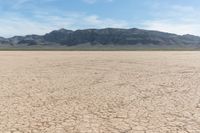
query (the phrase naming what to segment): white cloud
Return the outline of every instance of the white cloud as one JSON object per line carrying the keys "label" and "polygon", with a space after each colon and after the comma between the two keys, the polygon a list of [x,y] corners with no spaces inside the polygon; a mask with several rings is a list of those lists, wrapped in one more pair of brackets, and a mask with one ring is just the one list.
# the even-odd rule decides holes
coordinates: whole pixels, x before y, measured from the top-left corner
{"label": "white cloud", "polygon": [[99,1],[104,2],[114,2],[114,0],[83,0],[84,2],[89,4],[93,4],[97,2],[101,2]]}
{"label": "white cloud", "polygon": [[83,20],[83,22],[87,22],[85,23],[90,25],[87,26],[90,26],[98,28],[110,27],[121,28],[126,28],[128,27],[128,23],[126,21],[120,20],[115,20],[107,18],[106,19],[102,19],[95,15],[90,15],[92,16],[86,16]]}
{"label": "white cloud", "polygon": [[125,21],[121,20],[116,20],[108,18],[102,18],[96,15],[89,15],[82,13],[66,13],[58,15],[44,14],[39,13],[34,15],[35,18],[29,19],[25,17],[20,16],[16,14],[11,13],[5,15],[0,18],[0,36],[9,37],[17,35],[38,34],[42,35],[53,30],[59,29],[61,28],[72,29],[72,30],[88,28],[101,28],[110,27],[127,28],[129,24]]}
{"label": "white cloud", "polygon": [[82,0],[85,2],[89,4],[92,4],[96,2],[98,0]]}
{"label": "white cloud", "polygon": [[14,0],[11,2],[13,3],[9,5],[11,5],[13,9],[19,9],[25,5],[23,4],[25,4],[32,1],[33,0]]}
{"label": "white cloud", "polygon": [[[200,9],[188,6],[175,5],[171,7],[167,6],[163,9],[160,9],[159,4],[152,7],[156,9],[152,13],[152,18],[147,20],[137,20],[133,23],[131,21],[119,20],[110,18],[106,18],[93,14],[88,14],[77,12],[64,12],[60,10],[53,9],[52,11],[48,12],[41,9],[37,9],[37,6],[34,6],[34,8],[31,12],[30,18],[26,16],[20,16],[20,13],[16,13],[11,12],[2,14],[0,18],[0,36],[10,37],[15,35],[38,34],[44,34],[53,30],[61,28],[72,29],[72,30],[90,28],[104,28],[108,27],[121,28],[125,28],[134,27],[133,24],[139,25],[140,28],[152,30],[156,30],[173,33],[180,34],[189,34],[200,35]],[[24,4],[33,2],[35,0],[13,0],[18,7],[23,6]],[[83,0],[91,4],[97,2],[112,2],[115,0]],[[53,0],[43,0],[46,1],[55,1]],[[137,23],[142,22],[139,24]]]}
{"label": "white cloud", "polygon": [[187,34],[200,35],[200,24],[196,22],[178,22],[170,20],[154,20],[150,21],[146,21],[144,24],[143,22],[144,28],[151,30],[156,30],[166,32],[180,34],[180,35]]}
{"label": "white cloud", "polygon": [[200,37],[200,18],[199,9],[195,9],[194,7],[186,6],[175,5],[171,7],[166,9],[167,10],[158,11],[155,16],[155,13],[154,15],[154,19],[145,21],[142,24],[143,27],[147,29],[153,30],[157,30],[167,32],[179,34],[188,34],[199,35]]}
{"label": "white cloud", "polygon": [[43,34],[44,32],[48,32],[51,28],[47,25],[43,25],[38,22],[33,21],[29,20],[28,20],[24,18],[13,17],[12,19],[2,18],[0,20],[0,36],[9,37],[17,35],[34,34],[34,33],[37,34]]}

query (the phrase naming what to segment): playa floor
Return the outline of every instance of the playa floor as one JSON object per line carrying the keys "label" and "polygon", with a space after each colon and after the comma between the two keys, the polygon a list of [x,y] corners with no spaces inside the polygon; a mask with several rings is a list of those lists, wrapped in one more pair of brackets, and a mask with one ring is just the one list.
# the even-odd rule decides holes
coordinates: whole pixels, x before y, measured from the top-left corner
{"label": "playa floor", "polygon": [[61,51],[54,52],[14,51],[12,52],[0,52],[0,133],[200,133],[200,52],[118,52],[59,52]]}

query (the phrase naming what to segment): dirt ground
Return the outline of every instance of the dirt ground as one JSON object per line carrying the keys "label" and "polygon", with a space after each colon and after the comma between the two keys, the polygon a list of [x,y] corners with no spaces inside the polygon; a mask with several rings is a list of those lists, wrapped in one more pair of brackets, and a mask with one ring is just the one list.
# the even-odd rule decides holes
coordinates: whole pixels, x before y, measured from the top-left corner
{"label": "dirt ground", "polygon": [[200,52],[25,52],[18,51],[14,52],[0,52],[0,133],[200,133]]}

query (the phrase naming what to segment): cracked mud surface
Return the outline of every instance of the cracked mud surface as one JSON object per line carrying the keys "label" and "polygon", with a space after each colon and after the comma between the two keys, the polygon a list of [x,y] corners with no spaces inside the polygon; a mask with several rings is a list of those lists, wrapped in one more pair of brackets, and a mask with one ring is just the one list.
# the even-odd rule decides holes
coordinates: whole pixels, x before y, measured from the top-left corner
{"label": "cracked mud surface", "polygon": [[200,52],[0,52],[0,132],[5,133],[200,133]]}

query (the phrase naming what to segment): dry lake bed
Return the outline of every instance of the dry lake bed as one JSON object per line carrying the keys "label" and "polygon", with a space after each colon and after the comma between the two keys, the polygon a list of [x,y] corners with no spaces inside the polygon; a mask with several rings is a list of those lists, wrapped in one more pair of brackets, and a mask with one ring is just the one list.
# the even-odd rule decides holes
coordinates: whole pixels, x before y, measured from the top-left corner
{"label": "dry lake bed", "polygon": [[14,52],[0,52],[0,133],[200,133],[200,52],[118,52],[58,52],[38,52],[28,52],[16,51]]}

